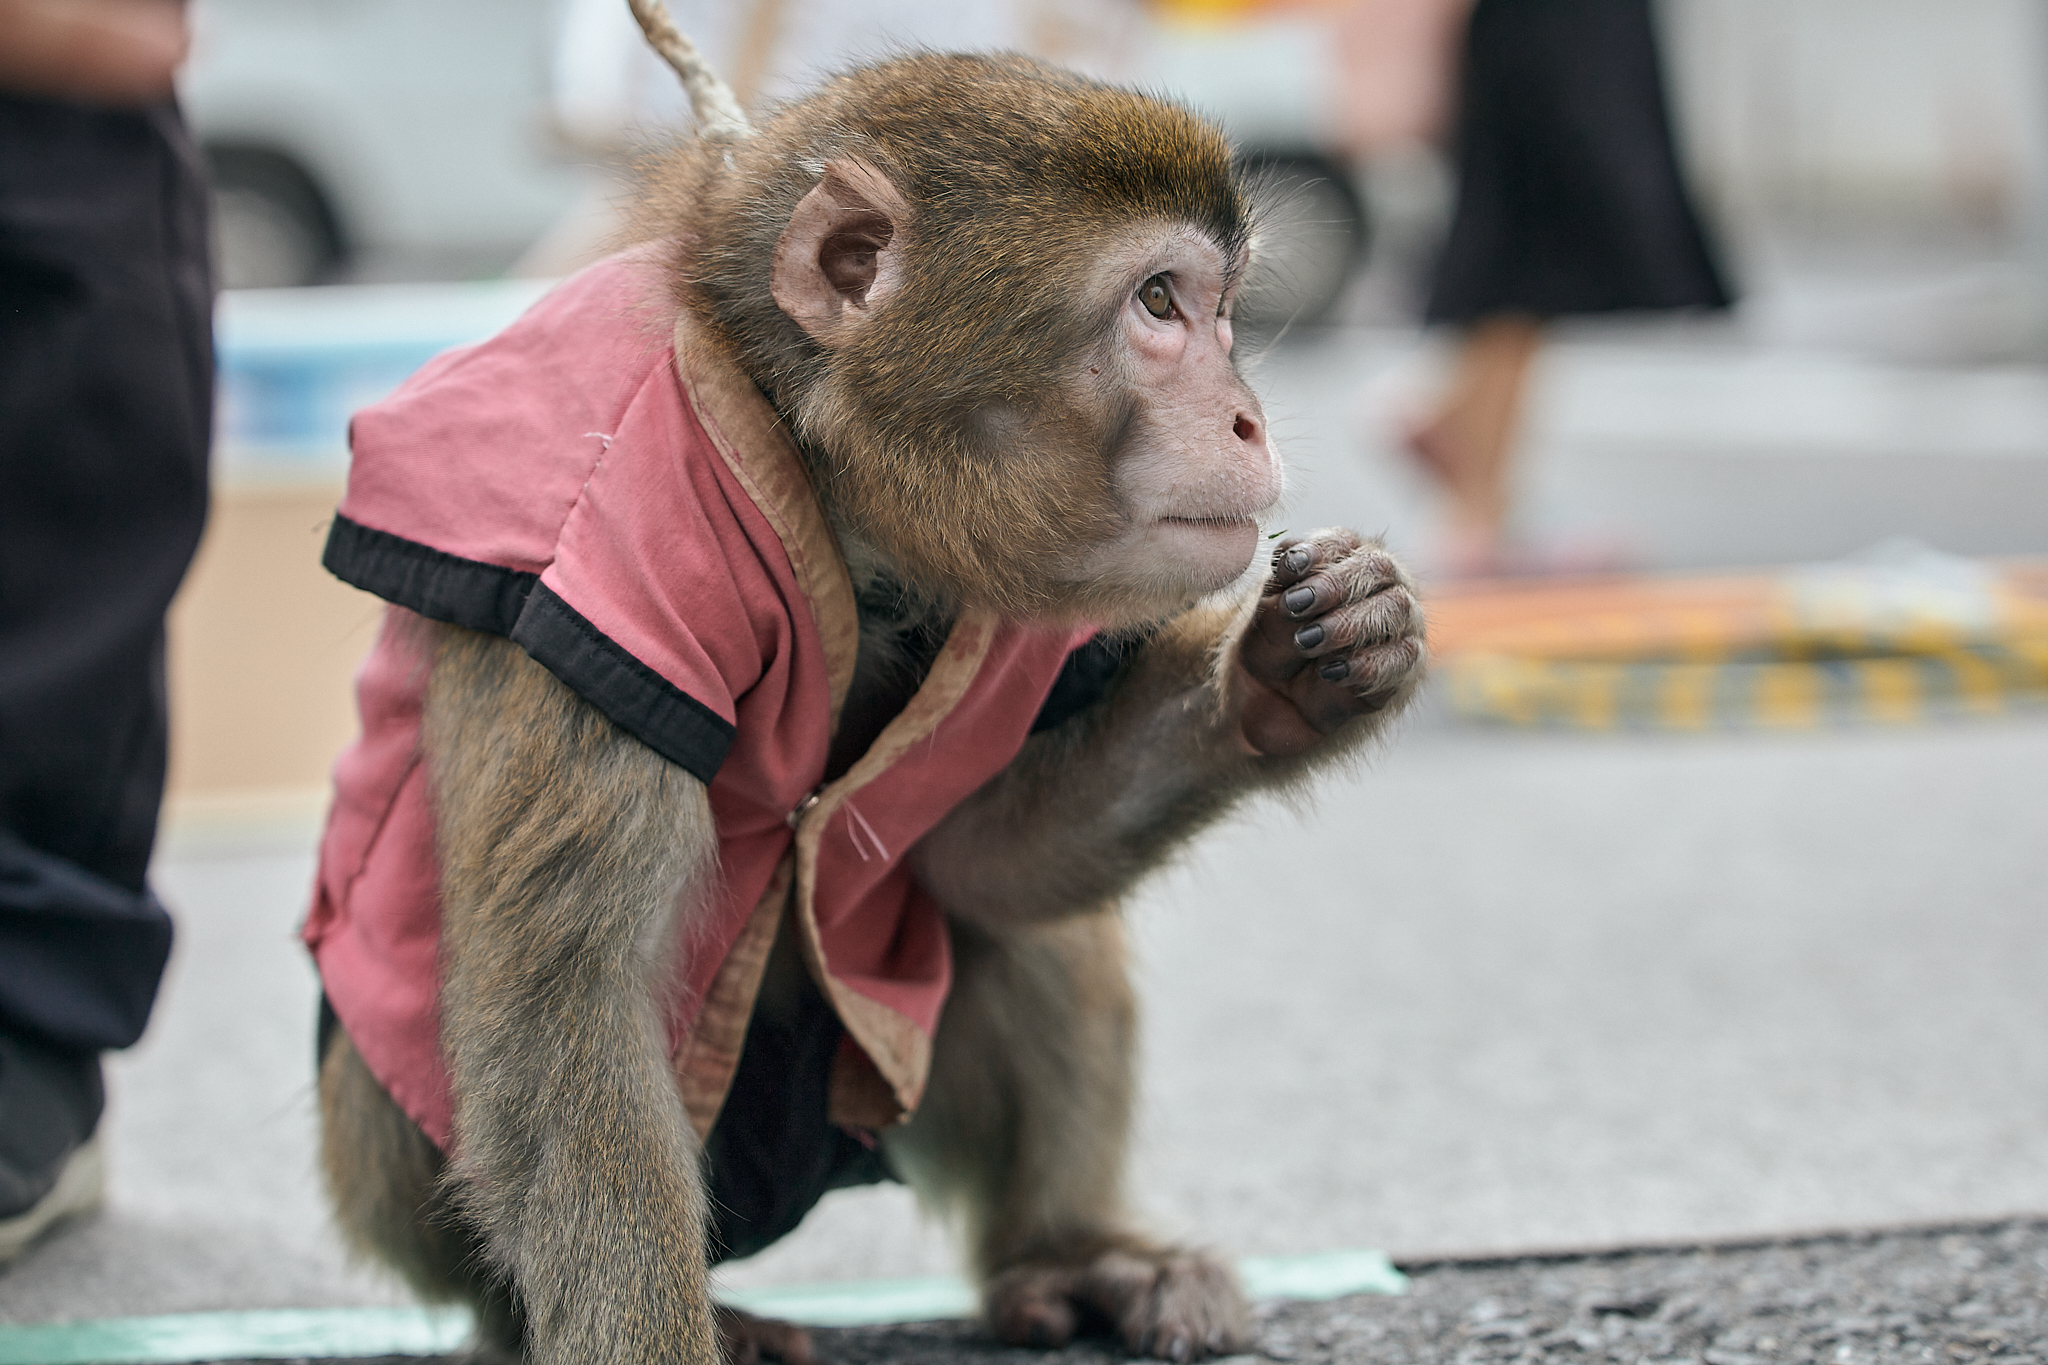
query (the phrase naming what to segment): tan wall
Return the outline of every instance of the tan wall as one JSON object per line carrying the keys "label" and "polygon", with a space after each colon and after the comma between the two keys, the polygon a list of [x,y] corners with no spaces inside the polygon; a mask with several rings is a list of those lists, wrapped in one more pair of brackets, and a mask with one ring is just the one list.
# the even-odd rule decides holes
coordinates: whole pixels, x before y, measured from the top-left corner
{"label": "tan wall", "polygon": [[340,486],[258,487],[217,486],[206,538],[169,615],[172,745],[169,796],[171,817],[263,815],[318,806],[334,757],[355,733],[351,688],[354,671],[373,640],[381,607],[376,599],[335,580],[318,563],[329,520],[340,497]]}

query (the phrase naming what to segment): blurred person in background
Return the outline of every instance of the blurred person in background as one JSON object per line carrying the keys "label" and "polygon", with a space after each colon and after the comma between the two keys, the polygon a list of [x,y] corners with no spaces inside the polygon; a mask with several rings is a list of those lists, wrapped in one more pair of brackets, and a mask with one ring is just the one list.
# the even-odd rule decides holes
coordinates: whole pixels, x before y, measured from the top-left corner
{"label": "blurred person in background", "polygon": [[[1452,377],[1428,412],[1405,433],[1408,452],[1446,496],[1447,522],[1438,568],[1445,578],[1611,567],[1599,551],[1517,546],[1511,538],[1512,467],[1530,375],[1548,320],[1577,314],[1726,308],[1732,299],[1687,192],[1675,154],[1649,0],[1475,0],[1457,30],[1465,0],[1358,0],[1339,33],[1351,73],[1348,115],[1359,143],[1383,142],[1422,131],[1445,109],[1455,49],[1454,158],[1457,188],[1455,213],[1433,279],[1425,319],[1459,329]],[[1437,62],[1445,78],[1432,80],[1427,67]],[[1409,68],[1386,71],[1400,57]]]}
{"label": "blurred person in background", "polygon": [[0,1265],[15,1257],[53,1221],[97,1205],[102,1183],[95,1133],[103,1104],[100,1053],[134,1043],[145,1026],[171,944],[171,921],[145,884],[167,763],[163,615],[197,545],[204,519],[212,385],[211,298],[203,171],[173,102],[172,77],[188,45],[183,8],[173,0],[0,0]]}

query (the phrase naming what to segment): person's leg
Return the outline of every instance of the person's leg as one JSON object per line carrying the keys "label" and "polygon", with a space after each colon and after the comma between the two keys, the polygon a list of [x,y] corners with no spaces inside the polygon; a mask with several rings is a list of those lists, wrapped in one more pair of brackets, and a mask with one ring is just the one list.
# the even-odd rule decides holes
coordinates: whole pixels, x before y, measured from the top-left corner
{"label": "person's leg", "polygon": [[97,1205],[103,1178],[98,1148],[92,1137],[103,1107],[102,1083],[96,1056],[47,1047],[31,1037],[0,1031],[0,1267],[12,1260],[56,1221]]}
{"label": "person's leg", "polygon": [[1407,434],[1411,452],[1442,488],[1447,500],[1444,571],[1460,577],[1499,570],[1509,515],[1513,452],[1518,440],[1531,367],[1541,345],[1542,325],[1529,316],[1503,315],[1481,319],[1464,333],[1451,379],[1432,412]]}
{"label": "person's leg", "polygon": [[1458,201],[1430,289],[1426,319],[1466,331],[1456,375],[1436,410],[1409,433],[1411,453],[1444,487],[1450,501],[1444,567],[1449,573],[1583,572],[1614,568],[1627,558],[1618,544],[1502,549],[1523,393],[1540,337],[1537,319],[1626,310],[1725,306],[1728,299],[1685,194],[1673,151],[1648,0],[1475,0],[1464,37],[1455,148]]}
{"label": "person's leg", "polygon": [[144,885],[166,766],[163,614],[196,546],[205,513],[212,369],[204,175],[172,107],[120,111],[0,96],[0,365],[0,639],[0,1259],[41,1228],[51,1204],[83,1205],[97,1192],[79,1183],[99,1109],[98,1052],[132,1043],[145,1025],[170,944],[170,921]]}

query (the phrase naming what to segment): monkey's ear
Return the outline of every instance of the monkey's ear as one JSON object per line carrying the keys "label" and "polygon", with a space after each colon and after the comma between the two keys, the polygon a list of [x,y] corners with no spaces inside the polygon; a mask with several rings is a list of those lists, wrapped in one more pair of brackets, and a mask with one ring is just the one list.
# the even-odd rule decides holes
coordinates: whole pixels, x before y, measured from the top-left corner
{"label": "monkey's ear", "polygon": [[828,346],[846,340],[886,302],[900,283],[903,235],[908,224],[908,208],[900,193],[879,170],[851,158],[829,161],[819,182],[798,202],[778,242],[772,259],[770,289],[776,304],[813,338]]}

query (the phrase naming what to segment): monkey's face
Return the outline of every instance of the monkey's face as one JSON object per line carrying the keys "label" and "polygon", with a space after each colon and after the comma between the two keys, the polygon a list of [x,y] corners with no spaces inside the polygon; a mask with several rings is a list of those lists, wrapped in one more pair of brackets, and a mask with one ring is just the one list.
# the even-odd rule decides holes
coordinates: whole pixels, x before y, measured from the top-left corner
{"label": "monkey's face", "polygon": [[1187,221],[1090,222],[1024,238],[981,219],[935,226],[877,168],[850,158],[832,161],[792,214],[775,250],[771,285],[776,304],[824,349],[824,368],[793,414],[840,520],[928,587],[964,603],[1040,619],[1087,619],[1117,625],[1160,618],[1234,581],[1255,557],[1259,517],[1280,497],[1280,465],[1259,404],[1234,367],[1230,310],[1246,251]]}
{"label": "monkey's face", "polygon": [[1279,497],[1279,469],[1262,413],[1231,360],[1230,303],[1251,236],[1251,201],[1221,131],[1183,108],[1017,57],[922,53],[852,70],[776,114],[753,139],[680,157],[670,187],[650,199],[678,235],[677,292],[724,339],[790,425],[834,522],[930,594],[1015,617],[1121,625],[1162,618],[1243,573],[1257,550],[1257,517]]}
{"label": "monkey's face", "polygon": [[1104,260],[1096,288],[1112,317],[1078,386],[1078,405],[1125,415],[1117,426],[1102,433],[1100,450],[1110,470],[1116,514],[1104,537],[1080,551],[1064,580],[1089,595],[1173,609],[1193,597],[1224,588],[1246,570],[1258,549],[1259,519],[1281,495],[1282,471],[1260,404],[1234,367],[1231,309],[1247,255],[1241,247],[1232,253],[1191,225],[1153,224],[1135,231]]}

